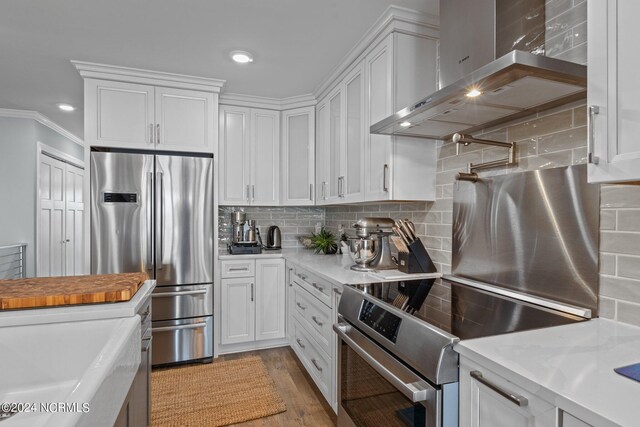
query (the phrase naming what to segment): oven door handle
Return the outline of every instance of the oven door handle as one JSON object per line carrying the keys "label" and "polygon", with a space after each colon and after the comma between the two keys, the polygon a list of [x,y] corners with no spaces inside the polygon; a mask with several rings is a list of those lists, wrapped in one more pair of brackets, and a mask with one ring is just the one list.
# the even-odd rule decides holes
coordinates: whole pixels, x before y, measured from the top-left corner
{"label": "oven door handle", "polygon": [[[431,386],[424,380],[380,349],[382,356],[383,352],[386,360],[379,360],[371,355],[355,341],[370,340],[347,323],[338,323],[333,325],[333,329],[339,337],[344,342],[363,359],[379,374],[390,383],[404,395],[414,403],[422,402],[433,399],[436,389]],[[406,379],[401,379],[397,374],[399,373]],[[405,381],[409,379],[412,381]]]}

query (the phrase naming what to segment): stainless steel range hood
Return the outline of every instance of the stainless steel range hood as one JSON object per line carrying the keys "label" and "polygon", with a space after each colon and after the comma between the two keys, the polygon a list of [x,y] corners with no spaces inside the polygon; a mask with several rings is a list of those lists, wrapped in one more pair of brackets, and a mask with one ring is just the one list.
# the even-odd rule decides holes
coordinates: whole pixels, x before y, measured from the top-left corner
{"label": "stainless steel range hood", "polygon": [[[585,66],[544,56],[546,48],[547,1],[540,0],[440,0],[440,90],[430,95],[370,127],[371,133],[442,139],[449,139],[455,132],[470,133],[586,97],[587,70]],[[473,89],[483,93],[473,98],[466,95]],[[425,94],[416,93],[416,99]]]}
{"label": "stainless steel range hood", "polygon": [[[412,105],[370,126],[370,133],[375,134],[397,135],[438,139],[448,139],[456,132],[470,133],[586,97],[587,66],[516,50],[511,52],[471,73],[465,77],[426,97]],[[473,88],[482,93],[474,98],[467,96]]]}

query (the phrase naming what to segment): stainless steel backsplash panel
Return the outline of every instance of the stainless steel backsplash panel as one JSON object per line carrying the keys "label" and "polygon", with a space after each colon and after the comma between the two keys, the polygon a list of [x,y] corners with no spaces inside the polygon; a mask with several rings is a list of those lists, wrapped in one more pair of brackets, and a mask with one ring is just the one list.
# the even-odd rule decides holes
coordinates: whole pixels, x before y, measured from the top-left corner
{"label": "stainless steel backsplash panel", "polygon": [[581,165],[513,174],[482,179],[475,183],[458,181],[454,185],[452,274],[589,309],[596,315],[598,302],[598,266],[600,186],[587,183],[586,165]]}

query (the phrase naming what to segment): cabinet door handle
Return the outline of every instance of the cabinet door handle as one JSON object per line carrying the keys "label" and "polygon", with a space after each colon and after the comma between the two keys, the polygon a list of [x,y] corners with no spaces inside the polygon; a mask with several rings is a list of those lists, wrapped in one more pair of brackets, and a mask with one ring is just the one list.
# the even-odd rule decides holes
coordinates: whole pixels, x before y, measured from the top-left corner
{"label": "cabinet door handle", "polygon": [[306,347],[299,338],[296,338],[296,341],[300,348],[301,347],[303,349],[307,348]]}
{"label": "cabinet door handle", "polygon": [[593,105],[588,106],[588,118],[587,116],[588,124],[588,130],[587,151],[588,149],[587,159],[588,163],[598,165],[599,159],[594,153],[594,144],[595,140],[594,131],[594,126],[595,116],[599,114],[600,111],[599,106]]}
{"label": "cabinet door handle", "polygon": [[313,184],[310,184],[310,200],[313,201]]}
{"label": "cabinet door handle", "polygon": [[250,200],[250,185],[247,185],[246,188],[246,199],[248,203]]}
{"label": "cabinet door handle", "polygon": [[157,124],[156,127],[156,144],[160,144],[161,141],[160,136],[160,124]]}
{"label": "cabinet door handle", "polygon": [[253,303],[254,299],[254,283],[251,283],[251,300]]}
{"label": "cabinet door handle", "polygon": [[383,169],[383,190],[384,192],[388,192],[387,180],[387,176],[388,170],[389,168],[387,164],[384,164]]}
{"label": "cabinet door handle", "polygon": [[317,359],[312,358],[311,361],[315,368],[320,372],[324,371],[323,370],[323,369],[318,363],[316,360]]}
{"label": "cabinet door handle", "polygon": [[300,309],[305,310],[306,310],[307,307],[302,305],[298,302],[296,304]]}
{"label": "cabinet door handle", "polygon": [[495,384],[485,379],[480,371],[475,370],[470,372],[470,376],[505,398],[518,406],[523,407],[528,405],[528,400],[524,397],[520,395],[513,393],[507,391]]}
{"label": "cabinet door handle", "polygon": [[149,126],[149,144],[153,145],[154,141],[154,127],[152,123],[150,123]]}
{"label": "cabinet door handle", "polygon": [[248,267],[236,268],[231,267],[231,268],[228,269],[228,271],[249,271]]}
{"label": "cabinet door handle", "polygon": [[252,198],[251,196],[252,203],[255,199],[255,185],[252,185]]}
{"label": "cabinet door handle", "polygon": [[314,288],[321,292],[323,292],[324,287],[317,285],[317,283],[313,282],[312,285]]}
{"label": "cabinet door handle", "polygon": [[321,326],[325,323],[319,321],[316,316],[312,316],[312,320],[319,326]]}
{"label": "cabinet door handle", "polygon": [[[290,277],[290,279],[289,282],[289,287],[292,287],[293,286],[293,282]],[[289,277],[293,272],[293,268],[289,268]]]}
{"label": "cabinet door handle", "polygon": [[323,200],[326,200],[326,181],[323,181],[322,184],[322,196]]}

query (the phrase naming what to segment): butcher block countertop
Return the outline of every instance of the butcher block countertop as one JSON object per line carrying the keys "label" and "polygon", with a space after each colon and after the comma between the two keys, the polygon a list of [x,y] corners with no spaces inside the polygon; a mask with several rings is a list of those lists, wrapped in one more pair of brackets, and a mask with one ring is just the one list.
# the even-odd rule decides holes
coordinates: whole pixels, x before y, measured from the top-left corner
{"label": "butcher block countertop", "polygon": [[139,272],[118,274],[33,278],[9,280],[0,280],[0,310],[55,307],[59,306],[129,301],[142,286],[148,278],[147,274]]}

